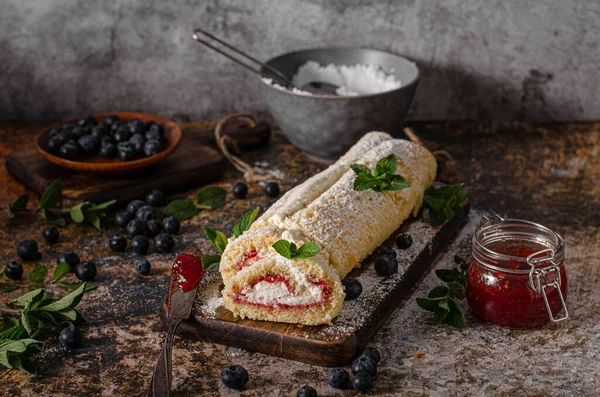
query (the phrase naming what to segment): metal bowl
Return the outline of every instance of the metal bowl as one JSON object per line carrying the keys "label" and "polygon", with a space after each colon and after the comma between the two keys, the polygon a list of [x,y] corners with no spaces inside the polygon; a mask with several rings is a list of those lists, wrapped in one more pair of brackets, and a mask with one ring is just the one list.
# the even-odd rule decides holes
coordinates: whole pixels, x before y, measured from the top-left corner
{"label": "metal bowl", "polygon": [[262,80],[261,90],[271,113],[287,138],[296,146],[312,157],[326,161],[330,161],[337,158],[349,149],[361,136],[370,131],[384,131],[394,135],[401,131],[402,123],[413,98],[419,77],[419,70],[414,62],[395,54],[380,50],[361,48],[320,48],[292,52],[267,60],[267,64],[279,70],[291,80],[297,69],[308,61],[315,61],[323,65],[333,64],[343,65],[366,64],[378,66],[387,73],[395,76],[403,84],[400,88],[382,93],[356,96],[314,95],[309,96],[277,88]]}

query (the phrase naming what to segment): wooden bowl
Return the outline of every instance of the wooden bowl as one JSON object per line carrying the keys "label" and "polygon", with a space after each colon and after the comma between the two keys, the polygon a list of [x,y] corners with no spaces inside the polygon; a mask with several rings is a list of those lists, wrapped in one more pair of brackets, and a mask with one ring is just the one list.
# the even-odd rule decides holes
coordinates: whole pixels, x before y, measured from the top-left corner
{"label": "wooden bowl", "polygon": [[39,153],[49,161],[63,168],[80,172],[100,174],[124,174],[136,172],[150,167],[163,160],[173,153],[181,141],[182,135],[180,127],[174,122],[166,118],[154,115],[139,113],[121,112],[123,113],[113,113],[95,114],[94,116],[100,124],[107,117],[111,115],[116,115],[122,120],[134,119],[135,118],[140,119],[142,122],[153,121],[164,126],[164,149],[159,153],[153,156],[141,158],[132,161],[126,162],[121,161],[117,158],[109,159],[103,157],[98,154],[82,157],[78,161],[74,161],[61,158],[51,153],[47,150],[47,146],[51,129],[64,124],[71,123],[76,124],[79,119],[74,119],[66,120],[56,123],[41,131],[35,138],[35,146]]}

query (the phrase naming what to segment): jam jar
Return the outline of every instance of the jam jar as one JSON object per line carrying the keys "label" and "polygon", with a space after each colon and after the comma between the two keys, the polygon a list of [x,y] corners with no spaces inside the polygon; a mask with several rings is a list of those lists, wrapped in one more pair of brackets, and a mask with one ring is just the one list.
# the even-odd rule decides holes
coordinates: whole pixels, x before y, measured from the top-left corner
{"label": "jam jar", "polygon": [[557,322],[568,319],[568,311],[566,306],[567,290],[567,277],[564,263],[565,245],[561,236],[540,224],[516,219],[504,219],[496,215],[492,220],[484,217],[472,239],[472,262],[466,277],[466,298],[475,315],[488,322],[513,328],[529,328],[539,326],[550,321]]}

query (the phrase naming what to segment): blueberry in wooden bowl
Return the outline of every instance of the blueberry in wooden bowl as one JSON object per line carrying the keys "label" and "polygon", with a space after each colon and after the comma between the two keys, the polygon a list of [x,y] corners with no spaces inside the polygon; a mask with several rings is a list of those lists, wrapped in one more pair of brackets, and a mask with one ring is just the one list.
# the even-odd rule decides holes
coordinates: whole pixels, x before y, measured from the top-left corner
{"label": "blueberry in wooden bowl", "polygon": [[161,116],[139,113],[120,112],[122,113],[108,113],[67,120],[55,124],[41,131],[35,138],[35,146],[39,153],[49,161],[63,168],[79,172],[109,175],[133,173],[152,166],[170,156],[178,146],[182,137],[181,128],[174,122]]}

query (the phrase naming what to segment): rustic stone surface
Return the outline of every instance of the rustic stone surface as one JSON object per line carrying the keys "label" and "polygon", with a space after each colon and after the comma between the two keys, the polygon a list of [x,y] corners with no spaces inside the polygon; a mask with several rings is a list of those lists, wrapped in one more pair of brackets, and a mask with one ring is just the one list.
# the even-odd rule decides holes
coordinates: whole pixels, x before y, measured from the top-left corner
{"label": "rustic stone surface", "polygon": [[[444,147],[458,160],[457,180],[468,183],[472,209],[470,221],[435,267],[450,267],[455,251],[467,257],[474,225],[482,214],[493,211],[506,216],[526,218],[546,224],[566,236],[571,321],[527,331],[504,329],[479,322],[465,305],[468,327],[461,331],[433,324],[429,314],[416,307],[413,297],[404,302],[372,342],[383,354],[373,395],[386,396],[446,396],[477,395],[518,396],[596,396],[600,387],[598,377],[600,296],[595,289],[600,281],[598,266],[600,231],[600,123],[542,125],[462,123],[422,123],[412,126],[430,148]],[[106,238],[116,231],[112,226],[103,234],[88,226],[70,225],[62,229],[60,242],[50,247],[40,238],[45,223],[33,216],[9,224],[2,213],[0,236],[0,264],[16,258],[15,244],[26,236],[38,239],[43,262],[53,269],[56,256],[70,248],[80,253],[83,258],[96,260],[99,266],[98,289],[85,296],[80,308],[88,323],[82,328],[86,338],[85,348],[70,352],[58,346],[55,338],[49,338],[37,361],[39,373],[36,377],[0,368],[0,395],[141,395],[145,389],[163,337],[158,315],[160,304],[166,293],[170,266],[175,254],[148,254],[153,266],[151,275],[140,279],[133,268],[134,254],[113,255],[106,246]],[[177,339],[174,355],[174,395],[240,395],[222,387],[218,378],[222,367],[235,362],[249,370],[251,379],[244,396],[289,396],[305,384],[313,385],[321,395],[342,396],[354,393],[331,390],[326,383],[327,369],[206,343]],[[201,226],[209,225],[226,230],[239,215],[255,205],[267,206],[270,201],[257,186],[252,186],[247,201],[231,200],[221,209],[205,212],[183,225],[174,253],[182,250],[190,242],[202,237]],[[310,161],[278,136],[268,149],[245,155],[246,159],[266,161],[270,167],[283,171],[282,191],[291,187],[323,167]],[[37,126],[0,125],[0,152],[3,157],[13,148],[27,146]],[[0,206],[4,206],[23,189],[0,169]],[[432,273],[418,286],[413,296],[424,296],[437,282]],[[229,190],[240,176],[230,169],[219,184]],[[0,295],[0,303],[9,300],[13,293]],[[200,239],[201,246],[208,251],[207,241]]]}

